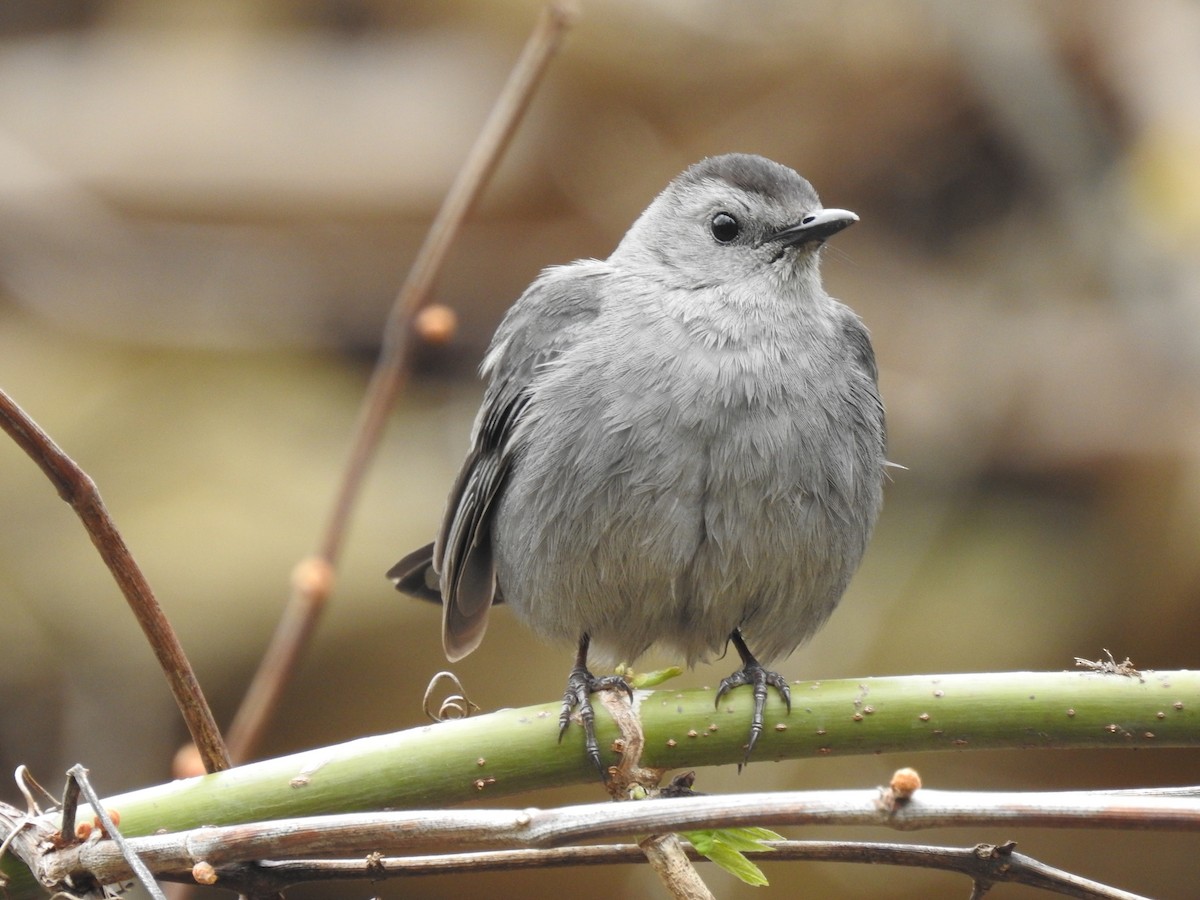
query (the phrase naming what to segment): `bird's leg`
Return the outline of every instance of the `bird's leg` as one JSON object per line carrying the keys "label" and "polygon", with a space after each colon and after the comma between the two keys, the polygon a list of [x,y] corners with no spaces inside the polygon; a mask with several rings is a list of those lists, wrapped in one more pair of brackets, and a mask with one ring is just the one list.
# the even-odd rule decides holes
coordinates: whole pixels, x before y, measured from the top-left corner
{"label": "bird's leg", "polygon": [[569,675],[559,720],[559,739],[560,743],[570,723],[572,712],[577,708],[584,731],[586,753],[601,775],[602,780],[606,780],[607,774],[601,760],[594,728],[594,713],[590,700],[590,694],[596,691],[610,689],[624,690],[632,702],[633,693],[629,683],[621,676],[615,675],[596,678],[587,667],[587,656],[591,637],[585,633],[580,636],[575,664]]}
{"label": "bird's leg", "polygon": [[735,629],[729,637],[742,659],[743,667],[722,680],[717,691],[716,702],[718,706],[722,698],[732,688],[743,685],[753,685],[754,704],[749,739],[746,746],[744,762],[748,762],[751,754],[764,727],[764,713],[769,686],[774,687],[785,703],[789,714],[791,710],[790,689],[784,677],[763,667],[749,650],[739,630]]}

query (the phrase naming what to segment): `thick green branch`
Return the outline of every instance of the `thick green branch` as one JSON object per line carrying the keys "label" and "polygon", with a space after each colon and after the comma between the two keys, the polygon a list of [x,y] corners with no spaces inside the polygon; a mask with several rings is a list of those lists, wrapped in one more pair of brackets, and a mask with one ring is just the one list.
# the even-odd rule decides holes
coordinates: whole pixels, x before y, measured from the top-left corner
{"label": "thick green branch", "polygon": [[[1025,673],[904,677],[798,683],[793,689],[793,711],[789,717],[777,700],[768,705],[767,729],[754,756],[757,761],[889,751],[1018,748],[1066,749],[1200,746],[1200,672],[1162,672],[1135,678],[1087,673]],[[121,795],[105,802],[121,811],[123,832],[133,835],[212,824],[227,824],[307,814],[444,806],[486,797],[509,796],[535,788],[592,781],[596,775],[583,754],[581,729],[573,728],[557,743],[557,704],[498,712],[366,738]],[[737,691],[714,710],[712,691],[638,691],[639,710],[646,736],[643,765],[666,769],[741,762],[750,714],[750,691]],[[613,761],[614,727],[598,706],[598,732],[603,752]]]}

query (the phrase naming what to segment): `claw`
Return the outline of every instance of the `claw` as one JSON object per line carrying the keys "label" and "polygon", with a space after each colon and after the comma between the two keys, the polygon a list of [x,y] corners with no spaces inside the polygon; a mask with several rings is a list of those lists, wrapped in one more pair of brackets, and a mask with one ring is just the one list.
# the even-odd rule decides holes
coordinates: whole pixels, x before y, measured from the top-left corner
{"label": "claw", "polygon": [[633,696],[632,688],[623,677],[616,675],[596,677],[587,669],[586,660],[590,637],[585,633],[580,640],[576,663],[569,676],[559,719],[559,739],[560,743],[569,725],[573,712],[577,710],[585,733],[585,752],[601,776],[602,781],[607,781],[607,771],[601,760],[594,727],[594,711],[589,697],[592,693],[602,690],[623,690],[632,702]]}
{"label": "claw", "polygon": [[725,694],[733,688],[744,685],[752,685],[754,704],[749,737],[742,765],[746,764],[764,728],[764,715],[769,686],[774,688],[786,704],[787,712],[791,712],[790,688],[782,674],[765,669],[749,651],[739,631],[735,630],[730,637],[742,660],[743,667],[722,680],[717,690],[716,701],[717,706]]}

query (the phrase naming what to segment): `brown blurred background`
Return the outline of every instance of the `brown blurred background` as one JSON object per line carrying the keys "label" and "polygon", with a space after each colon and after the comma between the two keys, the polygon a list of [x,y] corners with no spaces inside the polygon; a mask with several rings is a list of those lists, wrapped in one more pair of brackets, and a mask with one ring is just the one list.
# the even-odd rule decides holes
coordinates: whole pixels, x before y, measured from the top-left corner
{"label": "brown blurred background", "polygon": [[[396,596],[381,573],[434,531],[481,392],[472,372],[501,313],[544,265],[608,253],[637,213],[685,164],[721,151],[761,152],[810,177],[827,204],[857,210],[863,221],[829,246],[825,280],[873,329],[897,470],[869,557],[830,626],[781,668],[792,678],[1062,668],[1107,649],[1148,669],[1197,666],[1200,513],[1200,8],[1187,0],[710,2],[594,0],[569,38],[502,169],[458,243],[437,294],[462,316],[456,343],[423,352],[354,520],[337,593],[264,753],[272,755],[421,723],[420,696],[441,659],[437,611]],[[341,465],[384,315],[429,222],[537,14],[534,1],[75,0],[0,4],[0,383],[92,474],[176,626],[222,722],[228,721],[282,606],[290,567],[315,545]],[[146,644],[74,516],[17,448],[0,440],[0,772],[23,762],[56,791],[67,765],[84,761],[103,794],[162,781],[184,732]],[[700,773],[704,791],[872,786],[906,763],[939,788],[1078,788],[1200,783],[1198,754],[1175,752],[973,753],[821,760]],[[1195,837],[980,829],[915,835],[917,841],[966,845],[1012,839],[1041,860],[1153,896],[1195,896]],[[560,693],[571,651],[541,645],[501,610],[482,649],[456,669],[483,709],[548,701]],[[295,890],[290,897],[651,896],[658,890],[645,870],[625,868]],[[770,897],[965,897],[962,878],[863,867],[767,864]],[[601,799],[596,788],[505,801],[525,805]],[[888,832],[808,832],[801,836],[892,839]],[[697,686],[726,673],[724,662],[679,680]],[[713,872],[720,897],[752,894]],[[1034,896],[1002,886],[996,897]]]}

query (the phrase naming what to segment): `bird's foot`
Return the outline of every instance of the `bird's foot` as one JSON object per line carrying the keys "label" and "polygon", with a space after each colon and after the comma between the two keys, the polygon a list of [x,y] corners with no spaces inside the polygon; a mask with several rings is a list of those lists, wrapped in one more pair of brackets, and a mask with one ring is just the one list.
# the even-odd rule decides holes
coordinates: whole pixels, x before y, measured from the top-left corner
{"label": "bird's foot", "polygon": [[744,685],[752,685],[754,704],[749,737],[742,765],[748,762],[751,754],[764,728],[764,715],[769,686],[774,688],[785,703],[789,714],[791,710],[791,702],[790,689],[785,678],[777,672],[768,670],[751,657],[742,668],[721,681],[716,696],[716,704],[719,705],[723,696],[733,688]]}
{"label": "bird's foot", "polygon": [[569,675],[559,720],[559,739],[560,743],[570,723],[573,712],[577,710],[585,735],[585,751],[603,780],[607,780],[607,772],[601,760],[594,727],[594,713],[590,698],[591,693],[602,690],[623,690],[632,702],[633,696],[632,686],[620,675],[596,677],[584,665],[576,665]]}
{"label": "bird's foot", "polygon": [[699,796],[705,796],[702,792],[694,791],[693,786],[696,779],[696,774],[693,770],[675,776],[669,783],[661,788],[659,796],[663,798],[673,798]]}

